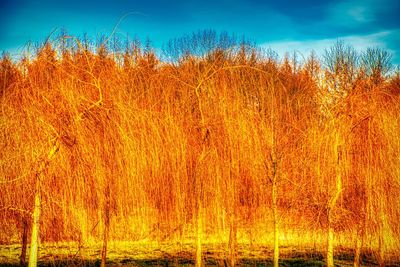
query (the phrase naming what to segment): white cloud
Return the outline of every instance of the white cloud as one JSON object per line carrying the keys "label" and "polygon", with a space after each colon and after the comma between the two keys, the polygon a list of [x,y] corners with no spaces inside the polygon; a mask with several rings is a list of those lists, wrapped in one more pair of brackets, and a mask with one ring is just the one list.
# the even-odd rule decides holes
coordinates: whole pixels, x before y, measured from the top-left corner
{"label": "white cloud", "polygon": [[391,9],[393,5],[393,0],[362,0],[364,1],[356,0],[343,0],[334,3],[327,6],[327,16],[323,23],[330,25],[343,26],[349,28],[354,28],[364,24],[369,24],[373,23],[382,18],[378,17],[383,14],[392,11]]}
{"label": "white cloud", "polygon": [[353,6],[347,10],[347,16],[358,22],[363,23],[369,22],[373,20],[374,18],[374,16],[372,12],[365,7],[363,6]]}
{"label": "white cloud", "polygon": [[270,48],[278,53],[282,57],[286,53],[291,53],[295,52],[299,53],[305,57],[303,58],[307,58],[313,50],[319,55],[323,54],[325,49],[327,49],[337,42],[339,40],[343,41],[345,44],[352,45],[356,50],[361,51],[365,50],[369,47],[375,47],[377,46],[388,50],[395,55],[395,51],[391,51],[386,44],[385,39],[393,33],[390,31],[383,31],[367,35],[360,35],[344,36],[336,38],[315,40],[297,41],[292,41],[292,40],[272,42],[261,44],[262,47],[266,48]]}
{"label": "white cloud", "polygon": [[328,11],[327,22],[336,25],[351,27],[357,26],[360,24],[371,22],[375,20],[376,0],[369,0],[363,1],[351,0],[349,1],[345,1],[339,2],[329,6]]}

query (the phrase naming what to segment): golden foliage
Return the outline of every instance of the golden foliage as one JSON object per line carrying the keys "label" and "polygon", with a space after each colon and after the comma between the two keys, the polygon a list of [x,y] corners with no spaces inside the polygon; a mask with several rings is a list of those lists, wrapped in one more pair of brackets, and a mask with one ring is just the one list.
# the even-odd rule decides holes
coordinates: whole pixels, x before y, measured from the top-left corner
{"label": "golden foliage", "polygon": [[[177,64],[162,62],[151,52],[125,53],[121,64],[103,46],[96,55],[85,48],[67,50],[61,56],[47,43],[32,61],[23,61],[16,65],[6,56],[1,61],[0,116],[0,229],[0,242],[6,243],[14,242],[23,221],[31,216],[38,173],[42,172],[42,197],[41,238],[45,241],[61,241],[74,240],[82,242],[101,238],[102,229],[99,223],[103,215],[109,217],[109,238],[116,240],[176,240],[195,239],[197,216],[201,215],[203,236],[205,240],[227,241],[231,224],[237,226],[238,242],[270,242],[273,220],[271,187],[276,181],[279,222],[282,235],[291,236],[295,233],[314,236],[327,227],[330,216],[336,233],[346,236],[345,246],[351,245],[362,225],[365,246],[376,247],[383,237],[385,250],[399,251],[400,235],[400,174],[399,170],[400,136],[399,83],[389,78],[378,84],[366,78],[346,80],[346,93],[339,94],[322,81],[319,64],[314,57],[303,66],[256,57],[253,50],[247,61],[244,49],[235,54],[217,50],[205,57],[185,57]],[[39,168],[56,142],[60,150],[43,170]]]}

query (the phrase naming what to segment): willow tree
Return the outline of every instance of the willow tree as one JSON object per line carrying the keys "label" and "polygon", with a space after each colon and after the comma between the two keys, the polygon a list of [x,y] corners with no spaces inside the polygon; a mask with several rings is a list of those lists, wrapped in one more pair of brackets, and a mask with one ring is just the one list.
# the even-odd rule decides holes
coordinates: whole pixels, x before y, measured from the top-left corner
{"label": "willow tree", "polygon": [[[397,96],[393,94],[381,85],[377,87],[375,81],[370,81],[375,85],[369,86],[365,85],[364,88],[358,95],[354,102],[359,102],[353,106],[358,107],[358,123],[354,123],[353,130],[355,145],[359,144],[352,163],[352,167],[362,179],[361,219],[357,221],[358,234],[354,265],[359,265],[360,256],[362,248],[369,243],[372,247],[376,258],[380,266],[385,266],[388,259],[386,252],[387,248],[398,242],[391,237],[397,236],[398,228],[397,222],[398,213],[393,211],[397,209],[398,204],[393,198],[399,191],[397,173],[393,168],[398,162],[396,154],[399,148],[398,137],[394,132],[398,131],[398,120],[394,118],[398,117],[398,104]],[[368,106],[367,111],[364,106]]]}
{"label": "willow tree", "polygon": [[328,267],[334,267],[334,262],[333,258],[334,250],[334,216],[337,203],[342,194],[343,188],[343,172],[347,164],[345,156],[347,150],[345,133],[349,131],[346,127],[349,118],[344,111],[345,106],[345,102],[352,90],[358,74],[358,66],[359,58],[357,53],[353,47],[348,45],[346,46],[342,41],[338,41],[329,49],[325,50],[324,61],[326,67],[325,76],[326,83],[321,86],[322,91],[320,95],[321,111],[321,118],[324,124],[329,127],[322,132],[328,134],[326,139],[331,152],[333,171],[330,175],[335,177],[335,185],[333,190],[329,188],[329,183],[327,184],[328,188],[328,200],[326,208],[327,216],[327,250],[326,259]]}
{"label": "willow tree", "polygon": [[295,147],[298,140],[295,136],[300,133],[296,130],[297,118],[294,111],[296,107],[292,104],[291,97],[296,97],[298,92],[302,90],[302,86],[294,81],[288,82],[285,78],[291,75],[292,70],[291,66],[288,62],[282,65],[281,74],[272,72],[263,72],[259,74],[264,78],[260,79],[262,85],[260,95],[260,116],[262,121],[260,127],[263,137],[260,139],[263,145],[264,163],[264,168],[266,175],[266,179],[270,185],[270,196],[272,213],[273,229],[273,244],[274,249],[273,258],[273,266],[279,266],[279,244],[280,232],[281,212],[279,209],[279,201],[281,197],[279,194],[280,187],[289,170],[284,168],[286,158],[285,157],[293,147]]}

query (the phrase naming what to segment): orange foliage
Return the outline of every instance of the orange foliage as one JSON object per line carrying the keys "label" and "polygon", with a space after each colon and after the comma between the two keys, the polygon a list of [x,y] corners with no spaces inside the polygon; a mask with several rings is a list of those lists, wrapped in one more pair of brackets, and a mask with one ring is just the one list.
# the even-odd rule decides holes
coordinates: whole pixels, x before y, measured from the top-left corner
{"label": "orange foliage", "polygon": [[[314,58],[303,66],[286,61],[282,64],[272,58],[257,57],[255,52],[214,50],[204,57],[185,56],[177,64],[160,61],[153,52],[127,51],[120,62],[102,46],[97,54],[81,47],[59,53],[47,43],[32,61],[22,61],[16,64],[6,57],[1,60],[0,95],[1,116],[0,139],[0,238],[1,244],[15,242],[24,221],[31,216],[34,200],[35,180],[39,172],[44,172],[42,183],[42,197],[41,238],[45,241],[75,240],[82,242],[101,238],[101,227],[96,226],[107,211],[110,221],[109,239],[117,240],[192,240],[197,228],[196,215],[200,205],[203,209],[202,215],[204,240],[227,242],[231,223],[237,226],[238,242],[270,243],[273,224],[271,186],[271,174],[276,168],[278,209],[282,236],[294,233],[316,237],[327,225],[327,208],[334,191],[337,172],[341,173],[342,191],[333,210],[335,232],[345,237],[343,246],[351,246],[362,224],[365,245],[375,249],[382,238],[386,250],[399,251],[400,235],[400,189],[399,78],[386,78],[378,84],[361,75],[344,94],[336,95],[323,78],[318,61]],[[38,169],[54,143],[59,144],[59,151],[43,170]],[[341,136],[338,153],[333,146],[337,136]],[[303,241],[285,239],[287,243]]]}

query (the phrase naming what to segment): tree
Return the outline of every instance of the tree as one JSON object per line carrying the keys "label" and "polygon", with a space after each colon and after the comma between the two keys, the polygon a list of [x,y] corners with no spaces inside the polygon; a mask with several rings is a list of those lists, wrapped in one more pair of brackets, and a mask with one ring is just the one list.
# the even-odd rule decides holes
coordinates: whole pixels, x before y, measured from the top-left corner
{"label": "tree", "polygon": [[342,41],[338,41],[329,49],[325,50],[323,57],[323,61],[326,67],[326,80],[329,85],[330,89],[341,97],[345,96],[352,86],[354,81],[355,81],[358,70],[358,66],[359,58],[358,54],[354,48],[349,45],[345,45]]}
{"label": "tree", "polygon": [[40,223],[42,199],[42,180],[44,179],[44,175],[47,167],[58,151],[60,147],[56,139],[48,153],[47,158],[44,159],[39,167],[38,172],[35,174],[36,178],[35,193],[34,201],[33,218],[32,227],[31,242],[29,260],[29,266],[33,267],[37,266],[37,261],[39,245]]}
{"label": "tree", "polygon": [[378,84],[382,82],[392,69],[392,65],[391,60],[392,56],[389,52],[378,47],[369,48],[364,52],[362,53],[361,58],[361,65],[367,75],[371,79],[374,84]]}

